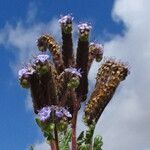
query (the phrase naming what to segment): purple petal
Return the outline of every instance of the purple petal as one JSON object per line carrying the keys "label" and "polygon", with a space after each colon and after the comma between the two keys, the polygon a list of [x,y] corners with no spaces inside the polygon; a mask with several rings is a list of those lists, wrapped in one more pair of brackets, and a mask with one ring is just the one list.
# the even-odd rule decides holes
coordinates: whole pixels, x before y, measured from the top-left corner
{"label": "purple petal", "polygon": [[39,62],[39,61],[43,63],[47,60],[49,59],[49,55],[43,54],[39,55],[36,57],[36,58],[35,62]]}
{"label": "purple petal", "polygon": [[92,28],[89,24],[85,23],[80,24],[78,25],[78,29],[82,32],[86,30],[90,30]]}
{"label": "purple petal", "polygon": [[19,80],[21,78],[23,77],[21,76],[27,75],[31,75],[36,71],[30,66],[27,67],[22,69],[18,71]]}
{"label": "purple petal", "polygon": [[44,107],[39,111],[38,115],[40,120],[43,121],[47,121],[45,120],[49,119],[51,112],[51,111],[50,107]]}
{"label": "purple petal", "polygon": [[65,15],[67,16],[62,16],[59,20],[58,22],[65,25],[68,23],[71,23],[74,18],[70,15]]}
{"label": "purple petal", "polygon": [[64,116],[63,112],[59,110],[56,110],[55,115],[56,113],[56,116],[60,118]]}
{"label": "purple petal", "polygon": [[78,69],[72,67],[68,68],[67,68],[63,71],[71,73],[80,77],[82,77],[80,70],[81,69],[76,70]]}
{"label": "purple petal", "polygon": [[69,111],[64,108],[63,107],[63,112],[66,117],[71,118],[72,116]]}

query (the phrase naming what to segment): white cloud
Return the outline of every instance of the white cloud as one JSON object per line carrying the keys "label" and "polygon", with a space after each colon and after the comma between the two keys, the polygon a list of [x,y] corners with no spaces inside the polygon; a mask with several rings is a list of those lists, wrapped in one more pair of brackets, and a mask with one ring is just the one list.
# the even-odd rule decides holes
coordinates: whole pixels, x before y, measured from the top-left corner
{"label": "white cloud", "polygon": [[[100,133],[103,137],[104,143],[103,149],[108,150],[112,149],[117,150],[134,150],[132,149],[141,150],[145,150],[150,149],[150,145],[149,141],[150,137],[150,108],[149,110],[150,102],[150,97],[149,90],[150,80],[149,76],[150,72],[150,41],[150,32],[149,27],[150,21],[149,17],[150,11],[150,1],[146,0],[116,0],[114,6],[113,12],[112,14],[115,21],[123,21],[127,29],[124,32],[124,36],[117,35],[112,38],[109,42],[105,43],[105,56],[114,56],[123,60],[124,61],[128,61],[130,65],[131,74],[127,77],[126,81],[122,83],[115,96],[106,109],[101,118],[98,124],[96,133]],[[95,70],[92,70],[91,76]],[[94,66],[98,69],[97,65]]]}
{"label": "white cloud", "polygon": [[36,143],[34,147],[34,150],[50,150],[50,146],[46,143],[45,142],[43,143]]}
{"label": "white cloud", "polygon": [[[34,4],[31,4],[27,13],[27,16],[25,20],[20,20],[22,21],[17,22],[15,26],[7,22],[3,29],[0,29],[0,44],[4,46],[5,48],[5,50],[7,50],[11,52],[15,55],[16,59],[10,65],[11,68],[15,75],[17,75],[16,74],[21,66],[25,63],[26,63],[31,59],[33,55],[38,53],[38,51],[36,45],[36,41],[39,37],[40,36],[47,33],[52,35],[58,40],[56,41],[60,41],[59,29],[60,31],[58,20],[54,19],[56,18],[51,18],[49,22],[45,23],[37,22],[39,23],[34,23],[34,21],[36,14],[37,10],[35,5],[34,7]],[[50,148],[48,144],[46,143],[42,143],[37,142],[35,145],[34,149],[37,150],[50,150]],[[32,108],[32,102],[31,98],[30,93],[28,93],[25,102],[26,108],[27,110],[31,110]]]}
{"label": "white cloud", "polygon": [[26,97],[25,104],[27,112],[28,110],[32,110],[33,107],[32,100],[30,92],[29,91]]}
{"label": "white cloud", "polygon": [[25,25],[26,23],[22,21],[19,22],[14,26],[8,23],[5,25],[4,29],[0,30],[0,44],[2,44],[10,50],[11,49],[13,53],[16,57],[17,62],[13,62],[13,64],[11,64],[13,70],[16,70],[13,72],[17,72],[18,66],[20,66],[31,59],[33,55],[38,53],[38,51],[36,45],[36,41],[39,37],[40,36],[45,33],[49,33],[51,34],[58,39],[59,28],[58,25],[59,25],[56,19],[52,17],[51,21],[45,24],[43,23],[31,24],[29,27]]}
{"label": "white cloud", "polygon": [[[17,73],[20,68],[25,64],[27,64],[31,60],[33,56],[39,53],[38,49],[36,45],[36,40],[42,35],[47,33],[52,35],[58,40],[56,41],[60,41],[59,29],[60,31],[58,20],[55,19],[57,18],[51,18],[49,22],[45,23],[37,22],[39,23],[34,23],[34,21],[36,14],[37,9],[36,8],[32,2],[27,13],[27,16],[25,20],[21,20],[18,22],[17,22],[15,26],[7,22],[3,29],[0,29],[0,44],[4,46],[6,51],[7,50],[11,52],[12,53],[13,53],[16,58],[13,63],[12,61],[10,65],[10,66],[12,69],[13,73],[17,76]],[[30,96],[30,94],[28,94],[25,102],[27,110],[29,110],[32,108],[32,104]]]}

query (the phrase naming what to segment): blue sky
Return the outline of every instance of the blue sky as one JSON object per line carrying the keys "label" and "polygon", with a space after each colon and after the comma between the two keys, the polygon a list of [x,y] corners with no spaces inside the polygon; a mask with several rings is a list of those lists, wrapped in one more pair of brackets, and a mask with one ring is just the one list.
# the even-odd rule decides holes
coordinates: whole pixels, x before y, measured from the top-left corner
{"label": "blue sky", "polygon": [[[103,136],[104,140],[104,150],[110,150],[111,147],[114,150],[126,149],[131,150],[150,150],[150,145],[148,141],[150,138],[150,113],[149,109],[150,103],[150,95],[148,90],[150,82],[149,75],[150,71],[149,67],[150,49],[150,35],[148,14],[150,9],[150,2],[147,0],[104,0],[106,1],[98,0],[61,0],[32,0],[19,1],[17,0],[4,0],[0,2],[0,62],[1,66],[0,81],[0,92],[0,112],[1,116],[0,129],[0,149],[7,150],[26,150],[30,144],[36,144],[36,150],[47,150],[47,146],[43,142],[40,132],[34,122],[34,118],[30,102],[29,93],[18,85],[17,72],[21,65],[22,64],[31,58],[32,54],[37,53],[35,42],[39,35],[48,32],[52,34],[60,41],[59,28],[57,21],[58,17],[62,14],[72,13],[75,18],[75,25],[83,21],[87,21],[91,23],[93,28],[91,36],[91,40],[102,42],[105,46],[104,56],[116,56],[116,58],[129,62],[131,69],[131,74],[123,84],[119,88],[117,93],[110,104],[108,109],[104,113],[97,127],[97,132]],[[94,63],[89,76],[91,83],[96,74],[99,64]]]}

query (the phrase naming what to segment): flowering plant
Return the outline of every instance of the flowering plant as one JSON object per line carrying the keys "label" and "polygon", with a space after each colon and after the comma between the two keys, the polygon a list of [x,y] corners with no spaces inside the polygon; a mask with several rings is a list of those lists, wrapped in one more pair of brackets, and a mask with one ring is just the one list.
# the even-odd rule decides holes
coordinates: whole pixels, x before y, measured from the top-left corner
{"label": "flowering plant", "polygon": [[[31,93],[34,112],[36,115],[36,122],[40,128],[47,142],[50,146],[52,150],[101,150],[103,145],[101,136],[93,137],[95,128],[98,121],[105,108],[112,98],[120,82],[124,80],[129,73],[128,68],[125,64],[115,59],[109,58],[105,59],[98,71],[94,90],[88,100],[87,99],[88,87],[88,74],[94,60],[101,62],[103,55],[103,45],[96,43],[89,43],[89,35],[92,27],[87,23],[83,23],[78,25],[79,34],[76,57],[73,50],[72,31],[72,24],[73,18],[71,15],[63,16],[59,20],[62,36],[62,48],[51,35],[42,35],[37,41],[38,48],[42,53],[34,58],[34,62],[26,66],[18,72],[20,84],[23,88],[29,88]],[[82,131],[80,135],[77,138],[76,130],[77,118],[81,103],[87,100],[87,106],[85,106],[83,117],[83,121],[87,127],[87,131]],[[47,50],[49,50],[53,60],[49,60],[49,55],[43,53]]]}

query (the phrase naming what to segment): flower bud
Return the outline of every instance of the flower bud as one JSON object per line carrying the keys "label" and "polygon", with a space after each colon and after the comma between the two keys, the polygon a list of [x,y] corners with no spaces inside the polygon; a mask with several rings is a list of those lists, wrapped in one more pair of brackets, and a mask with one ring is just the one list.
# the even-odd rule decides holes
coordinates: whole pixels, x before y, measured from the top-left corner
{"label": "flower bud", "polygon": [[68,84],[67,85],[67,86],[69,89],[76,88],[79,86],[80,82],[78,77],[72,77]]}
{"label": "flower bud", "polygon": [[50,131],[53,131],[55,127],[55,124],[53,123],[51,123],[49,127]]}
{"label": "flower bud", "polygon": [[68,125],[67,122],[63,121],[65,120],[60,120],[60,121],[57,126],[57,129],[61,132],[65,131],[66,130]]}
{"label": "flower bud", "polygon": [[30,81],[29,83],[28,79],[22,79],[20,82],[21,86],[24,88],[30,88]]}
{"label": "flower bud", "polygon": [[84,41],[88,40],[90,29],[92,28],[89,24],[85,23],[81,23],[83,24],[79,24],[78,27],[80,40]]}
{"label": "flower bud", "polygon": [[39,69],[39,73],[42,75],[48,72],[48,66],[44,65],[45,66],[41,66]]}
{"label": "flower bud", "polygon": [[65,15],[67,16],[62,16],[59,20],[60,26],[61,24],[62,31],[66,33],[70,33],[72,30],[72,25],[73,17],[70,15]]}

